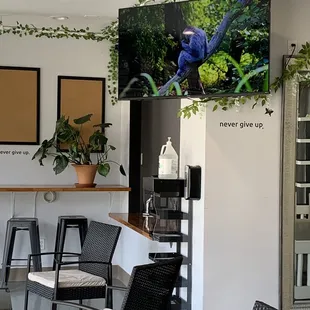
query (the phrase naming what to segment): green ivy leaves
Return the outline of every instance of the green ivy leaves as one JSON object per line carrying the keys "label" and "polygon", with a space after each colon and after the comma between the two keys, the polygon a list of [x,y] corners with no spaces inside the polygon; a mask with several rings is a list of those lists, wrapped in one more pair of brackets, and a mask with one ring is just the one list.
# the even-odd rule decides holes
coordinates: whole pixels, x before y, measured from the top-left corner
{"label": "green ivy leaves", "polygon": [[39,28],[33,25],[23,24],[17,22],[16,26],[8,27],[0,27],[0,35],[10,34],[20,36],[18,37],[32,36],[39,38],[45,37],[51,39],[64,39],[73,38],[78,40],[81,39],[99,42],[107,40],[112,44],[109,50],[110,56],[110,60],[108,64],[108,91],[110,95],[112,104],[115,105],[117,102],[117,91],[118,69],[118,53],[115,47],[118,41],[118,22],[114,20],[111,24],[104,28],[99,33],[90,31],[89,27],[82,29],[73,28],[71,29],[63,25],[55,28],[49,27],[45,27]]}
{"label": "green ivy leaves", "polygon": [[[193,104],[189,105],[185,107],[180,110],[178,115],[189,119],[192,115],[196,115],[199,110],[206,107],[208,103],[215,102],[212,110],[215,111],[219,109],[219,106],[224,111],[237,106],[240,104],[244,105],[250,101],[255,103],[252,106],[253,110],[259,103],[262,106],[268,106],[270,99],[270,95],[254,95],[250,96],[247,96],[231,98],[229,97],[211,98],[204,98],[198,101],[198,100],[193,101]],[[290,57],[283,72],[281,76],[275,78],[273,82],[270,86],[271,91],[276,92],[280,89],[283,83],[289,81],[293,79],[298,75],[300,71],[308,69],[310,66],[310,43],[306,42],[301,49],[294,58],[294,62],[290,63]],[[303,85],[310,85],[310,75],[306,79],[305,76],[302,80]],[[267,107],[266,110],[268,111],[264,114],[272,115],[273,111]]]}

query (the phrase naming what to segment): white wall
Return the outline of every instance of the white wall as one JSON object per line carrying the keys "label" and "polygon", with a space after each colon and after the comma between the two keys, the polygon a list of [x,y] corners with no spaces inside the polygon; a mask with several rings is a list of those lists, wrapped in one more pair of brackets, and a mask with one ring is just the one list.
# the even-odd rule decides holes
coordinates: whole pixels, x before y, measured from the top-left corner
{"label": "white wall", "polygon": [[[52,40],[43,38],[39,39],[27,37],[23,38],[11,36],[0,36],[0,65],[12,66],[41,67],[41,140],[51,136],[54,129],[57,113],[57,75],[107,77],[108,51],[108,44],[104,42],[100,43],[74,39]],[[117,224],[108,218],[108,211],[119,212],[127,204],[127,193],[116,193],[112,194],[106,193],[62,193],[57,195],[59,199],[51,204],[44,203],[42,193],[37,196],[37,215],[39,219],[41,236],[46,239],[46,251],[53,250],[57,217],[63,214],[82,214],[91,219]],[[11,184],[20,185],[72,184],[76,182],[75,171],[70,167],[59,176],[55,176],[50,161],[44,167],[40,167],[38,161],[31,161],[31,156],[0,156],[0,185]],[[124,163],[128,172],[128,153],[122,151],[121,146],[123,137],[122,132],[126,133],[129,129],[121,123],[122,104],[112,106],[107,95],[106,100],[106,121],[111,123],[115,126],[108,130],[108,137],[111,143],[118,149],[111,154],[111,159]],[[6,222],[11,216],[11,197],[9,193],[1,193],[0,198],[1,217],[0,222],[0,260],[2,260],[2,252]],[[16,216],[33,216],[33,194],[19,193],[16,197]],[[116,165],[107,178],[98,176],[96,182],[100,184],[127,184],[128,180],[121,177]],[[29,242],[26,236],[17,239],[15,256],[25,256],[29,249]],[[70,231],[67,245],[67,249],[77,251],[79,247],[77,231]],[[0,150],[28,150],[32,155],[38,147],[35,146],[1,146]],[[115,256],[115,264],[120,263],[117,259],[121,257],[121,250],[119,246]],[[0,93],[0,103],[5,104],[1,99]],[[109,202],[112,197],[112,206]],[[3,115],[0,118],[9,116]]]}
{"label": "white wall", "polygon": [[[204,243],[204,309],[220,310],[224,309],[243,310],[251,310],[255,300],[260,299],[277,307],[279,298],[279,202],[280,168],[281,100],[280,92],[272,97],[273,116],[264,115],[264,109],[260,108],[243,107],[239,113],[233,111],[212,113],[208,108],[207,115],[206,164],[206,193]],[[310,39],[308,33],[310,4],[307,0],[293,1],[272,0],[271,77],[280,76],[282,68],[282,56],[287,53],[287,40],[292,39],[302,43]],[[235,128],[220,128],[220,122],[264,122],[264,129],[249,128],[245,129]]]}
{"label": "white wall", "polygon": [[[278,302],[279,252],[279,184],[280,162],[280,110],[277,104],[273,117],[265,116],[263,108],[258,108],[253,112],[250,107],[244,109],[239,113],[232,111],[225,113],[207,113],[206,173],[205,237],[204,261],[205,265],[205,309],[210,308],[216,310],[224,309],[229,305],[231,309],[249,310],[257,298],[277,306]],[[220,122],[233,122],[241,123],[245,121],[249,123],[264,123],[264,129],[250,128],[220,128]]]}

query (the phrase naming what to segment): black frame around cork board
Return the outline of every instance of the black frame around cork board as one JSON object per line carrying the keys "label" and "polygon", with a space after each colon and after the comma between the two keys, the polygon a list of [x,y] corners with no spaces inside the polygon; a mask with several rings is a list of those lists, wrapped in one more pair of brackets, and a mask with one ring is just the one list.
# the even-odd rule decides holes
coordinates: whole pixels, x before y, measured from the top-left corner
{"label": "black frame around cork board", "polygon": [[[35,83],[36,91],[35,95],[36,99],[35,106],[36,109],[35,122],[36,131],[32,140],[30,141],[21,141],[17,139],[13,141],[9,141],[5,140],[6,141],[0,141],[0,145],[39,145],[40,143],[40,105],[41,93],[40,89],[41,85],[41,73],[40,68],[36,67],[4,66],[0,66],[0,70],[9,71],[18,71],[35,72],[36,74],[36,79]],[[27,117],[22,119],[25,121],[29,120],[27,118]],[[22,133],[22,129],[20,129],[21,134]],[[2,100],[4,100],[3,96],[2,95]],[[23,107],[24,111],[25,107]],[[16,82],[15,85],[16,87]]]}
{"label": "black frame around cork board", "polygon": [[[62,108],[62,90],[63,90],[62,86],[62,82],[65,81],[75,81],[84,82],[82,81],[89,82],[100,82],[101,84],[101,94],[100,103],[101,113],[100,111],[101,116],[96,123],[95,121],[94,124],[97,123],[97,124],[106,122],[105,121],[105,114],[106,92],[106,79],[102,77],[95,77],[73,76],[66,76],[60,75],[62,76],[58,76],[57,99],[57,119],[58,119],[63,115]],[[86,110],[85,111],[85,112],[80,114],[94,114],[94,111]],[[84,103],[79,105],[80,109],[85,107]],[[66,147],[61,147],[62,152],[63,151],[67,151]],[[66,117],[70,117],[70,119],[72,119],[71,115],[65,115]],[[76,117],[80,117],[84,115],[76,115]],[[87,126],[85,123],[84,128]]]}

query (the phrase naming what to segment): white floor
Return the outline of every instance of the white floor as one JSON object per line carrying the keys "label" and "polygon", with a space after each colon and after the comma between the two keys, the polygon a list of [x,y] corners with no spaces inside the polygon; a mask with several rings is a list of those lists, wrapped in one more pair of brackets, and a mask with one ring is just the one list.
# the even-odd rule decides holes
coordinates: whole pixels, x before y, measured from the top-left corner
{"label": "white floor", "polygon": [[[14,282],[9,285],[9,293],[2,290],[0,292],[0,310],[20,310],[24,309],[24,282]],[[49,301],[38,296],[30,293],[29,303],[28,310],[47,310],[51,309],[51,304]],[[120,310],[121,304],[124,297],[124,292],[118,292],[114,291],[113,299],[114,305],[113,310]],[[105,303],[104,299],[95,300],[89,301],[88,300],[84,301],[84,305],[88,305],[100,309],[104,309]],[[58,306],[58,310],[74,310],[74,308],[70,307]],[[117,280],[112,283],[115,285],[123,285]]]}

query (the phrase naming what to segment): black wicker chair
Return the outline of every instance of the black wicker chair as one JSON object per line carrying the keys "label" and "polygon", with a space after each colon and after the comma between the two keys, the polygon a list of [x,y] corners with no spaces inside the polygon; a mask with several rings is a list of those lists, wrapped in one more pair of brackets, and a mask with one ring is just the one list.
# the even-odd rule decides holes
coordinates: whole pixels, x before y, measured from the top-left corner
{"label": "black wicker chair", "polygon": [[[81,305],[83,299],[105,298],[108,305],[112,307],[112,291],[106,291],[106,285],[112,285],[112,266],[111,262],[122,227],[91,221],[82,249],[81,254],[64,252],[65,253],[56,253],[62,256],[75,256],[79,258],[78,261],[67,261],[69,262],[56,261],[56,271],[42,272],[30,272],[31,261],[35,256],[54,255],[55,252],[28,255],[28,275],[26,283],[24,309],[28,310],[28,299],[29,291],[50,300],[79,300]],[[61,270],[63,266],[77,265],[78,263],[78,269],[74,270]],[[52,304],[52,310],[57,309],[57,304]],[[74,276],[70,278],[70,274]]]}
{"label": "black wicker chair", "polygon": [[260,301],[256,301],[254,305],[253,310],[277,310],[277,309],[271,306]]}
{"label": "black wicker chair", "polygon": [[[126,291],[126,294],[122,304],[121,310],[162,310],[169,309],[169,305],[174,286],[178,277],[182,262],[182,257],[181,257],[161,262],[140,266],[134,267],[129,283],[128,288],[109,286],[107,286],[107,291],[112,289]],[[59,301],[53,301],[53,303],[87,310],[99,310],[91,307],[81,306],[75,303]]]}

